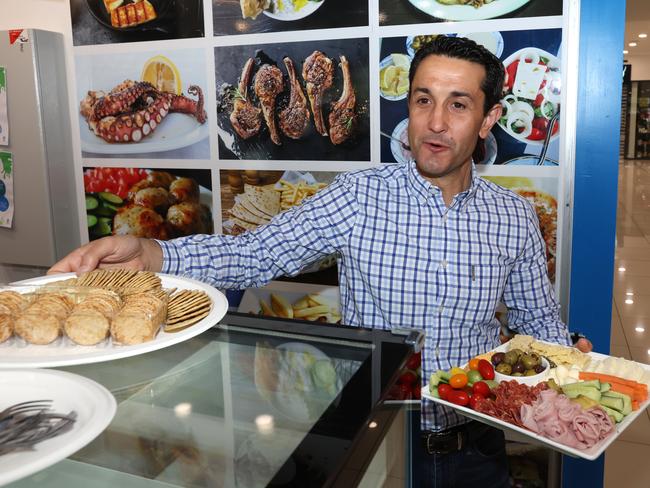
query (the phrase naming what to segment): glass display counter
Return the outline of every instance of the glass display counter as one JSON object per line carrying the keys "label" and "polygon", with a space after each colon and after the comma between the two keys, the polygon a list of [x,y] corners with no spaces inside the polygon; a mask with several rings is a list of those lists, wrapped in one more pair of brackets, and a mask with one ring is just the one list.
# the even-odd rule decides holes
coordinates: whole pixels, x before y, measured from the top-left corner
{"label": "glass display counter", "polygon": [[408,330],[393,332],[270,319],[229,313],[220,325],[192,339],[169,348],[121,360],[64,368],[92,379],[107,387],[118,400],[117,414],[103,434],[68,459],[9,486],[16,487],[175,487],[356,486],[394,415],[400,407],[381,402],[407,358],[420,347],[424,336]]}

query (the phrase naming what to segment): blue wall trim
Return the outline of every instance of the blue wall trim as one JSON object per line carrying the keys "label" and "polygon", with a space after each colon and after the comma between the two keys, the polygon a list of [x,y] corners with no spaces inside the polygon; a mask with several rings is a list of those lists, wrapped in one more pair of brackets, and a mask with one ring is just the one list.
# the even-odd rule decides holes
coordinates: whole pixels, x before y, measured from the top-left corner
{"label": "blue wall trim", "polygon": [[[597,351],[609,353],[615,243],[620,120],[625,14],[625,0],[581,0],[578,103],[574,187],[574,197],[569,315],[570,330],[579,330],[589,337]],[[563,465],[563,488],[603,486],[604,455],[592,462],[564,457]]]}

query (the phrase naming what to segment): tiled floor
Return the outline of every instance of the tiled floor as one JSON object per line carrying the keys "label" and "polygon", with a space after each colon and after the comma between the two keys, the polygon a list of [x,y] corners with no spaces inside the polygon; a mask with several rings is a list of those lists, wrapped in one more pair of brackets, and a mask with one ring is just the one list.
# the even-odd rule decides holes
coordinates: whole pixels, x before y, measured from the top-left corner
{"label": "tiled floor", "polygon": [[[620,164],[619,173],[616,246],[612,319],[611,354],[650,364],[650,160],[640,161],[625,161]],[[607,451],[605,461],[605,488],[650,488],[650,439],[650,412],[646,411],[645,415],[641,415]]]}

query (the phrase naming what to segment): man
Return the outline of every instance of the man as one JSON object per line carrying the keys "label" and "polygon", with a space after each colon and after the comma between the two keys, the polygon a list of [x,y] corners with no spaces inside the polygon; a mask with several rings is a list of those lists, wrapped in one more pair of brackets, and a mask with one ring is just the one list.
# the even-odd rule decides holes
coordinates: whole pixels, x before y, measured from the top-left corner
{"label": "man", "polygon": [[[508,306],[510,328],[553,342],[570,345],[568,330],[562,322],[547,274],[545,249],[535,211],[524,198],[476,176],[471,157],[479,137],[485,138],[500,116],[504,71],[501,62],[484,48],[467,39],[441,36],[419,50],[412,62],[409,77],[409,141],[414,160],[407,164],[388,165],[340,175],[336,181],[300,206],[276,216],[271,223],[237,237],[197,235],[164,242],[124,237],[105,238],[78,249],[53,267],[50,272],[82,271],[119,266],[193,276],[221,288],[260,287],[279,275],[295,275],[311,263],[333,253],[338,253],[343,324],[387,329],[402,326],[423,329],[427,335],[422,355],[424,379],[437,369],[448,369],[499,345],[499,325],[494,312],[500,300]],[[425,443],[416,449],[426,470],[416,486],[468,486],[489,479],[489,486],[509,486],[502,432],[474,422],[426,401],[421,412]]]}

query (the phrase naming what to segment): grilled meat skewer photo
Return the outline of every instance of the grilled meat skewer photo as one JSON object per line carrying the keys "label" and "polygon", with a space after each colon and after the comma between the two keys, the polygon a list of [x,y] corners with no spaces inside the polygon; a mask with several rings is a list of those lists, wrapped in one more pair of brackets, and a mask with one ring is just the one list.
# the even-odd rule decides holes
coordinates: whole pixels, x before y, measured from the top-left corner
{"label": "grilled meat skewer photo", "polygon": [[271,140],[277,145],[281,145],[281,140],[277,128],[275,117],[275,106],[277,96],[283,91],[284,87],[283,77],[281,71],[275,66],[268,64],[264,64],[258,71],[255,77],[254,88],[256,94],[260,102],[265,121],[269,129]]}
{"label": "grilled meat skewer photo", "polygon": [[321,52],[316,50],[306,58],[303,65],[302,74],[303,78],[306,82],[307,92],[311,106],[315,125],[317,132],[324,136],[329,135],[323,119],[322,108],[322,100],[324,92],[332,86],[334,71],[332,60],[330,59]]}
{"label": "grilled meat skewer photo", "polygon": [[250,57],[245,64],[239,81],[238,90],[233,103],[233,110],[230,116],[230,121],[237,134],[243,139],[247,139],[257,134],[261,127],[261,110],[253,105],[248,98],[247,91],[254,64],[254,60]]}
{"label": "grilled meat skewer photo", "polygon": [[304,94],[300,82],[297,78],[293,61],[288,57],[284,57],[283,61],[286,67],[290,83],[290,98],[287,106],[279,112],[279,121],[280,127],[285,135],[293,139],[300,139],[309,125],[310,117],[310,113],[307,104],[307,100]]}
{"label": "grilled meat skewer photo", "polygon": [[343,75],[343,90],[338,100],[332,104],[329,116],[329,134],[331,142],[336,145],[342,143],[348,139],[353,131],[356,121],[356,115],[355,111],[356,97],[354,88],[352,83],[349,64],[345,56],[341,54],[340,59],[340,65]]}

